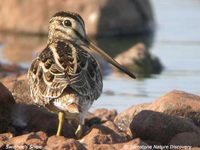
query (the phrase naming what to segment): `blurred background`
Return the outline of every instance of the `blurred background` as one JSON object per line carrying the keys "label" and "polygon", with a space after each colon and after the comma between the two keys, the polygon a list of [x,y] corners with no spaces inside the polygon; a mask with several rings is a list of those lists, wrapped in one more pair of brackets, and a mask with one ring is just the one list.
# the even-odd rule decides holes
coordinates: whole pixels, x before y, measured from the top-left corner
{"label": "blurred background", "polygon": [[101,59],[99,60],[104,72],[104,91],[101,97],[94,104],[92,109],[104,107],[105,108],[116,108],[119,112],[130,106],[141,103],[153,101],[164,94],[174,89],[182,90],[196,94],[200,94],[200,82],[199,78],[200,74],[200,0],[170,0],[166,1],[160,0],[69,0],[28,0],[8,0],[0,4],[0,80],[3,82],[7,78],[15,78],[25,73],[31,62],[46,45],[48,29],[48,21],[55,12],[63,10],[73,11],[79,13],[85,21],[86,31],[89,36],[96,44],[107,52],[119,62],[128,68],[138,76],[137,80],[133,80],[122,74]]}

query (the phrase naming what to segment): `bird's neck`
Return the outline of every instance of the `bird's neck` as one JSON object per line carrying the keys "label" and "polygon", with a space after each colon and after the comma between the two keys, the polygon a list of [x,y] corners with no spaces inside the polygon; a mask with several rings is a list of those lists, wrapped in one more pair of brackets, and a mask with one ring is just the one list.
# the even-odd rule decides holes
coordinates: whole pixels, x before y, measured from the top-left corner
{"label": "bird's neck", "polygon": [[70,40],[61,38],[48,38],[47,43],[48,45],[54,43],[56,43],[60,41],[61,42],[67,43],[72,42]]}

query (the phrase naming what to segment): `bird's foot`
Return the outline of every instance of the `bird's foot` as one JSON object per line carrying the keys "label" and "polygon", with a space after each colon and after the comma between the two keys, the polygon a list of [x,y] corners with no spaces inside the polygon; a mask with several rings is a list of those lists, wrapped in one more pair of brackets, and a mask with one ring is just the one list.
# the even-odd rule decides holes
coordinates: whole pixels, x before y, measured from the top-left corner
{"label": "bird's foot", "polygon": [[77,139],[80,139],[82,136],[83,131],[82,127],[83,126],[79,124],[77,129],[75,133]]}

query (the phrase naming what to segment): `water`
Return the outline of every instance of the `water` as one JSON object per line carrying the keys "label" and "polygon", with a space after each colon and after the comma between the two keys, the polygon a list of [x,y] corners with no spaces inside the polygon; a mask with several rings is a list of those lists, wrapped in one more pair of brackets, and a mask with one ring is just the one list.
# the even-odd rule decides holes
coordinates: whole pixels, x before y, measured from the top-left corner
{"label": "water", "polygon": [[[200,95],[200,58],[200,4],[200,0],[170,0],[166,1],[160,0],[151,0],[153,5],[157,23],[157,32],[153,44],[149,44],[153,40],[146,37],[141,37],[136,39],[132,37],[121,38],[103,39],[97,40],[103,48],[107,45],[106,49],[113,50],[117,47],[120,49],[126,49],[129,47],[139,39],[145,40],[149,47],[151,46],[150,50],[154,55],[158,56],[166,68],[160,75],[155,75],[150,78],[137,80],[133,80],[129,78],[121,77],[117,77],[112,74],[104,78],[104,91],[101,97],[96,101],[92,107],[92,110],[98,108],[116,108],[119,112],[133,105],[142,103],[151,102],[168,92],[176,89],[185,91]],[[46,38],[25,37],[25,38],[14,37],[10,43],[5,43],[4,47],[0,46],[0,55],[1,61],[8,62],[13,62],[22,64],[26,67],[32,61],[32,51],[38,47],[42,48],[45,44]],[[17,40],[20,41],[17,48],[16,45],[11,42]],[[113,53],[112,51],[111,55],[115,55],[120,50],[117,50]],[[26,42],[31,40],[31,44]],[[20,44],[21,43],[25,43],[27,44]]]}
{"label": "water", "polygon": [[93,109],[100,107],[113,108],[117,108],[120,112],[132,105],[138,104],[146,102],[151,102],[157,99],[164,94],[175,89],[181,90],[192,93],[200,95],[200,50],[200,0],[170,0],[166,1],[160,0],[152,0],[152,2],[156,18],[157,24],[157,33],[152,47],[151,48],[152,53],[159,57],[163,64],[164,64],[165,68],[161,75],[157,75],[147,79],[141,80],[134,80],[122,78],[117,78],[111,75],[104,80],[104,91],[113,91],[114,95],[103,93],[102,97],[94,104]]}

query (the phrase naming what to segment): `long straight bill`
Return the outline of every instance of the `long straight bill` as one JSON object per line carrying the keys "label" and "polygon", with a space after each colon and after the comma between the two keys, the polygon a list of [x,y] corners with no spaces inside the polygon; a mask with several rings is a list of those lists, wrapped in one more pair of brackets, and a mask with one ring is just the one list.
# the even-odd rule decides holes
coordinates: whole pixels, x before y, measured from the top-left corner
{"label": "long straight bill", "polygon": [[120,70],[130,76],[130,77],[135,79],[136,78],[134,74],[131,73],[128,69],[121,65],[107,54],[102,50],[90,41],[88,40],[87,39],[87,44],[89,44],[89,48],[95,52],[107,61]]}

